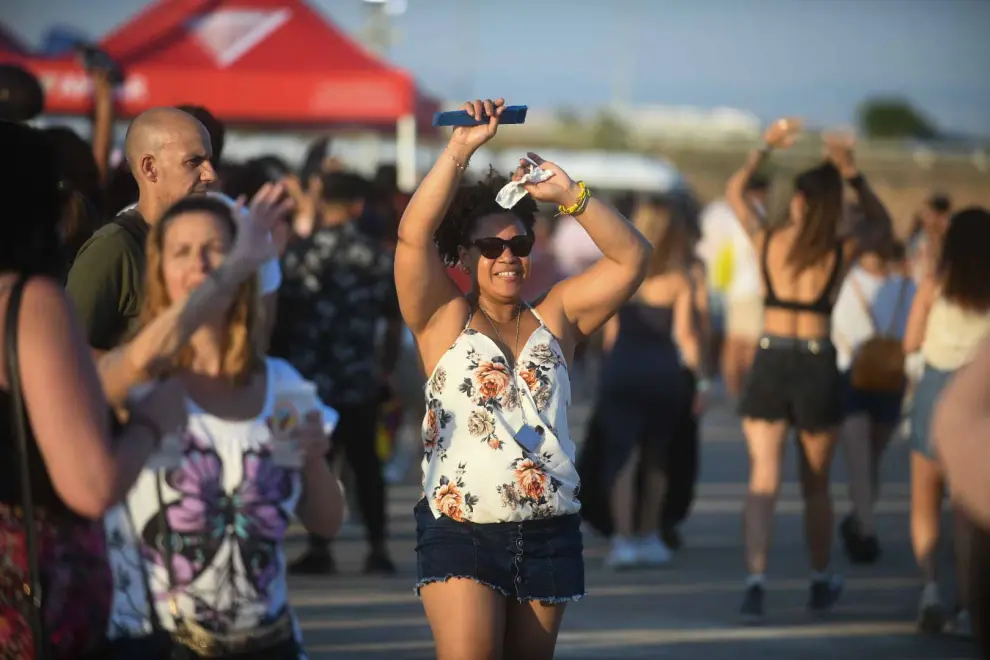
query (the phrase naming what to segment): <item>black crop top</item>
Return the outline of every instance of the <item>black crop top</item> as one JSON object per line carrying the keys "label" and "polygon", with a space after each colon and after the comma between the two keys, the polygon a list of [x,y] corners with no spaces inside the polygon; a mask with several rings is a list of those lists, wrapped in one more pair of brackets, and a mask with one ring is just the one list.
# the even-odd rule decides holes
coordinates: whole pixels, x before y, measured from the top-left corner
{"label": "black crop top", "polygon": [[842,266],[843,246],[841,242],[837,242],[835,250],[835,260],[831,274],[822,292],[817,299],[811,302],[804,302],[789,300],[783,300],[777,297],[772,285],[767,265],[767,257],[772,230],[768,230],[764,241],[761,259],[762,272],[766,288],[764,303],[764,308],[776,308],[799,312],[807,312],[830,316],[833,306],[832,293],[838,281]]}

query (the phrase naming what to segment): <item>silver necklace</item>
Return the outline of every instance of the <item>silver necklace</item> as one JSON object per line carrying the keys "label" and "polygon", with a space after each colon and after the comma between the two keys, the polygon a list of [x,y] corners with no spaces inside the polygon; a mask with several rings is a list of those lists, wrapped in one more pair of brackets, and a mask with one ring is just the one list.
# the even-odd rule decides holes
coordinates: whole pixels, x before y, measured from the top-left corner
{"label": "silver necklace", "polygon": [[[516,319],[515,340],[512,350],[510,370],[514,371],[515,364],[518,351],[518,343],[520,334],[521,322],[521,306],[516,306]],[[486,311],[479,302],[478,308],[489,322],[499,340],[504,345],[508,347],[508,343],[503,338],[497,326],[490,315]]]}

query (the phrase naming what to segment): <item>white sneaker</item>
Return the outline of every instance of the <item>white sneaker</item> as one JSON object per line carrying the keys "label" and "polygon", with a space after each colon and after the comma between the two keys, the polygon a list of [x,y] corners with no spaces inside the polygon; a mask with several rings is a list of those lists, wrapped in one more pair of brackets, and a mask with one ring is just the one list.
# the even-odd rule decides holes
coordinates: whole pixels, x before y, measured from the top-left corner
{"label": "white sneaker", "polygon": [[672,559],[672,554],[670,550],[657,535],[653,534],[641,538],[636,547],[639,563],[645,566],[657,567],[666,565],[670,563]]}
{"label": "white sneaker", "polygon": [[638,550],[637,546],[632,540],[625,537],[617,536],[613,536],[611,542],[611,548],[609,553],[605,560],[605,565],[614,570],[621,570],[631,568],[636,566],[639,560]]}
{"label": "white sneaker", "polygon": [[960,610],[953,619],[951,625],[951,630],[954,635],[966,638],[972,638],[973,635],[971,619],[968,610]]}
{"label": "white sneaker", "polygon": [[937,585],[933,582],[925,585],[922,592],[918,610],[917,626],[920,632],[928,634],[940,634],[945,626],[945,614],[940,601]]}

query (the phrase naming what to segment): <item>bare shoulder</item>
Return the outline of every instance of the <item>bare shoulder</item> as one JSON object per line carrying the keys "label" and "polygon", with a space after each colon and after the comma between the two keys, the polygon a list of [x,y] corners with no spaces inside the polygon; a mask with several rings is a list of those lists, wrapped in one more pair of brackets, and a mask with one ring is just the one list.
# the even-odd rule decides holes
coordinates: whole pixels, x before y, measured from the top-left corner
{"label": "bare shoulder", "polygon": [[559,284],[553,287],[538,298],[530,302],[530,305],[553,335],[565,345],[569,345],[572,338],[571,327],[566,315],[559,291]]}
{"label": "bare shoulder", "polygon": [[435,314],[425,328],[414,336],[422,362],[428,376],[433,370],[436,364],[456,340],[465,327],[470,315],[470,305],[464,296],[458,295]]}
{"label": "bare shoulder", "polygon": [[[36,276],[29,279],[24,287],[21,308],[21,320],[49,322],[63,318],[67,313],[68,305],[64,289],[56,282],[48,277]],[[10,292],[18,276],[11,276],[0,281],[0,288],[3,298],[3,308],[6,312]]]}

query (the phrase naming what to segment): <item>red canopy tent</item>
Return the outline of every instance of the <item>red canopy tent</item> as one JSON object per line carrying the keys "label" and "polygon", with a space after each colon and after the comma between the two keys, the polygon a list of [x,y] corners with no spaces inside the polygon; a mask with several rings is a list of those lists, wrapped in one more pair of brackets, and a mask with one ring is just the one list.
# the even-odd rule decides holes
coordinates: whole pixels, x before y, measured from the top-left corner
{"label": "red canopy tent", "polygon": [[27,55],[29,50],[26,47],[15,35],[2,25],[0,25],[0,58],[16,60]]}
{"label": "red canopy tent", "polygon": [[[204,106],[227,123],[285,126],[347,124],[397,127],[400,180],[411,181],[409,158],[414,158],[416,128],[429,126],[437,104],[421,94],[410,74],[383,62],[358,45],[301,0],[159,0],[105,38],[99,45],[124,68],[125,80],[118,97],[120,114],[130,117],[152,107],[193,103]],[[74,59],[18,58],[39,77],[46,91],[46,112],[52,114],[88,114],[91,103],[89,78]]]}

